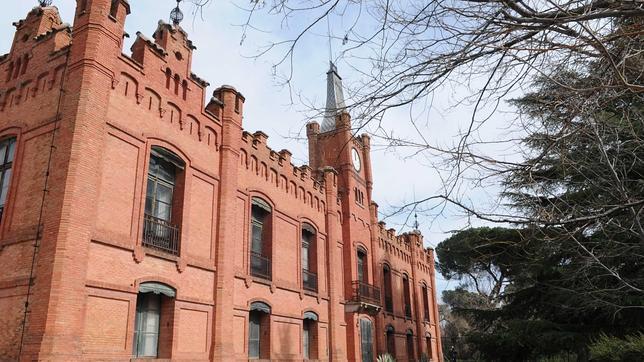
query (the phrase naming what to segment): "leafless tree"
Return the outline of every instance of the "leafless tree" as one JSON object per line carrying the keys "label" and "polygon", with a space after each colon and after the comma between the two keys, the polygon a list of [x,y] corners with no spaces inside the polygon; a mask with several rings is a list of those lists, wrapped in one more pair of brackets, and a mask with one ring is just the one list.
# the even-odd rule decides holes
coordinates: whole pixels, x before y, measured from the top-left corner
{"label": "leafless tree", "polygon": [[[244,6],[247,16],[240,35],[242,41],[256,30],[258,20],[276,22],[287,37],[258,50],[257,56],[273,57],[287,84],[292,81],[299,47],[308,37],[326,33],[327,21],[345,24],[345,29],[333,29],[334,37],[345,45],[337,57],[363,77],[348,90],[347,110],[352,116],[356,133],[367,132],[383,147],[406,150],[408,156],[431,160],[443,179],[442,191],[401,206],[391,214],[419,212],[435,216],[448,207],[455,207],[476,218],[493,223],[554,228],[567,236],[592,267],[583,272],[602,272],[614,278],[618,288],[643,293],[642,280],[627,280],[620,275],[620,269],[605,263],[616,255],[600,254],[578,239],[603,228],[607,236],[624,232],[639,242],[639,247],[616,248],[615,253],[631,252],[640,253],[644,242],[644,194],[632,177],[641,174],[642,124],[643,65],[644,1],[590,0],[371,0],[249,0]],[[416,132],[415,136],[398,137],[390,125],[384,124],[385,115],[394,110],[427,106],[436,92],[451,86],[471,89],[461,100],[471,106],[472,111],[451,144],[440,144],[430,139],[431,130],[421,127],[413,116],[407,120]],[[538,113],[536,105],[516,104],[521,112],[507,127],[507,136],[492,141],[478,135],[502,101],[530,90],[535,78],[541,79],[541,91],[549,87],[554,95],[543,107],[570,112],[568,121],[553,126]],[[553,151],[561,149],[561,167],[609,197],[563,198],[560,194],[575,187],[572,183],[550,182],[540,174]],[[499,204],[487,208],[469,198],[468,189],[495,184],[512,207]],[[587,160],[564,151],[579,139],[598,152],[585,153]],[[519,157],[506,157],[485,150],[488,144],[507,144]],[[206,16],[212,0],[192,0],[197,10]],[[620,102],[633,102],[613,112],[618,116],[605,117],[601,107],[617,108]],[[625,149],[636,153],[628,165],[623,162]],[[562,74],[573,74],[578,81],[571,83]],[[632,129],[624,148],[624,129]],[[312,118],[324,112],[312,106]],[[598,286],[589,281],[588,293]],[[544,238],[561,239],[548,233]]]}

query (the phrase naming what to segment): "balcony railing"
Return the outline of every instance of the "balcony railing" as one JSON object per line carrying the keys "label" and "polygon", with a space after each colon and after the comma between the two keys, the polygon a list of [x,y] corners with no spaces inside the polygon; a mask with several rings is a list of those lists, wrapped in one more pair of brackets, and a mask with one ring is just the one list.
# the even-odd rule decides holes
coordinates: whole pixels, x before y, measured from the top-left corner
{"label": "balcony railing", "polygon": [[265,279],[270,280],[272,279],[271,266],[271,259],[264,256],[255,252],[251,252],[250,257],[250,269],[251,275]]}
{"label": "balcony railing", "polygon": [[171,224],[164,220],[146,214],[144,217],[143,240],[143,246],[155,249],[175,255],[178,255],[179,251],[180,237],[180,228]]}
{"label": "balcony railing", "polygon": [[310,291],[317,291],[318,287],[317,286],[317,274],[306,270],[302,270],[302,274],[303,286],[304,289]]}
{"label": "balcony railing", "polygon": [[380,298],[381,296],[379,288],[364,282],[360,281],[352,281],[352,287],[353,291],[352,300],[355,302],[367,303],[375,305],[380,306],[381,302]]}
{"label": "balcony railing", "polygon": [[388,312],[393,313],[393,301],[391,296],[385,295],[384,299],[385,301],[385,311]]}

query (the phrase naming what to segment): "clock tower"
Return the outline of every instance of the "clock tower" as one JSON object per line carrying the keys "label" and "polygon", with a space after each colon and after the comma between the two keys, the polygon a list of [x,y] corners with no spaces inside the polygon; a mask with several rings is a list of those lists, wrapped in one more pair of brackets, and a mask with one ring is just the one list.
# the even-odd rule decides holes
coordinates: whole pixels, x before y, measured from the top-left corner
{"label": "clock tower", "polygon": [[371,226],[377,224],[377,220],[371,220],[376,216],[371,211],[372,179],[370,153],[370,138],[367,134],[357,135],[359,130],[352,127],[351,120],[343,97],[342,80],[332,62],[327,75],[327,102],[322,126],[315,122],[307,124],[307,135],[309,143],[309,160],[311,168],[317,173],[326,168],[331,167],[337,172],[338,196],[341,226],[341,240],[337,240],[340,248],[343,268],[341,277],[344,288],[345,307],[343,312],[346,325],[347,344],[349,360],[357,360],[362,349],[357,336],[361,335],[360,328],[365,328],[366,321],[371,321],[375,332],[375,319],[373,315],[379,311],[379,305],[370,305],[363,303],[354,303],[356,293],[364,293],[372,290],[377,280],[374,249]]}

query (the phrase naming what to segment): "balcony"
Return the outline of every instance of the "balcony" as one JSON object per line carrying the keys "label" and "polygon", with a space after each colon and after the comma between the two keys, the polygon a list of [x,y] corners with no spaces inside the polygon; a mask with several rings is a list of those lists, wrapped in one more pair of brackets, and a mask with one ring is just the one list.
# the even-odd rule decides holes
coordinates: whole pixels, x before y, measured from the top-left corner
{"label": "balcony", "polygon": [[310,291],[317,292],[318,289],[317,284],[317,274],[311,272],[306,270],[302,270],[302,274],[303,288],[306,290]]}
{"label": "balcony", "polygon": [[146,247],[159,250],[174,255],[179,255],[180,233],[180,228],[171,224],[167,221],[146,214],[144,217],[143,240],[142,244]]}
{"label": "balcony", "polygon": [[379,288],[361,281],[352,281],[352,294],[350,299],[345,306],[345,312],[361,312],[373,315],[377,314],[381,308],[381,293]]}
{"label": "balcony", "polygon": [[272,279],[271,266],[271,259],[264,256],[258,253],[251,252],[250,257],[250,271],[251,275],[257,277],[265,279],[270,280]]}

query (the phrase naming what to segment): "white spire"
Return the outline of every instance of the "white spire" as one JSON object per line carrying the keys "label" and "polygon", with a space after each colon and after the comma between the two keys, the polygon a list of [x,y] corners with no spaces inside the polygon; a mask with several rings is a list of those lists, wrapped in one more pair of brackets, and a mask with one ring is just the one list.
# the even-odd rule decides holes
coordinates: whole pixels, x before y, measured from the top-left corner
{"label": "white spire", "polygon": [[327,74],[327,97],[325,115],[320,130],[321,133],[328,132],[335,129],[335,120],[337,115],[346,107],[343,94],[342,79],[338,74],[336,66],[330,61],[330,68]]}

